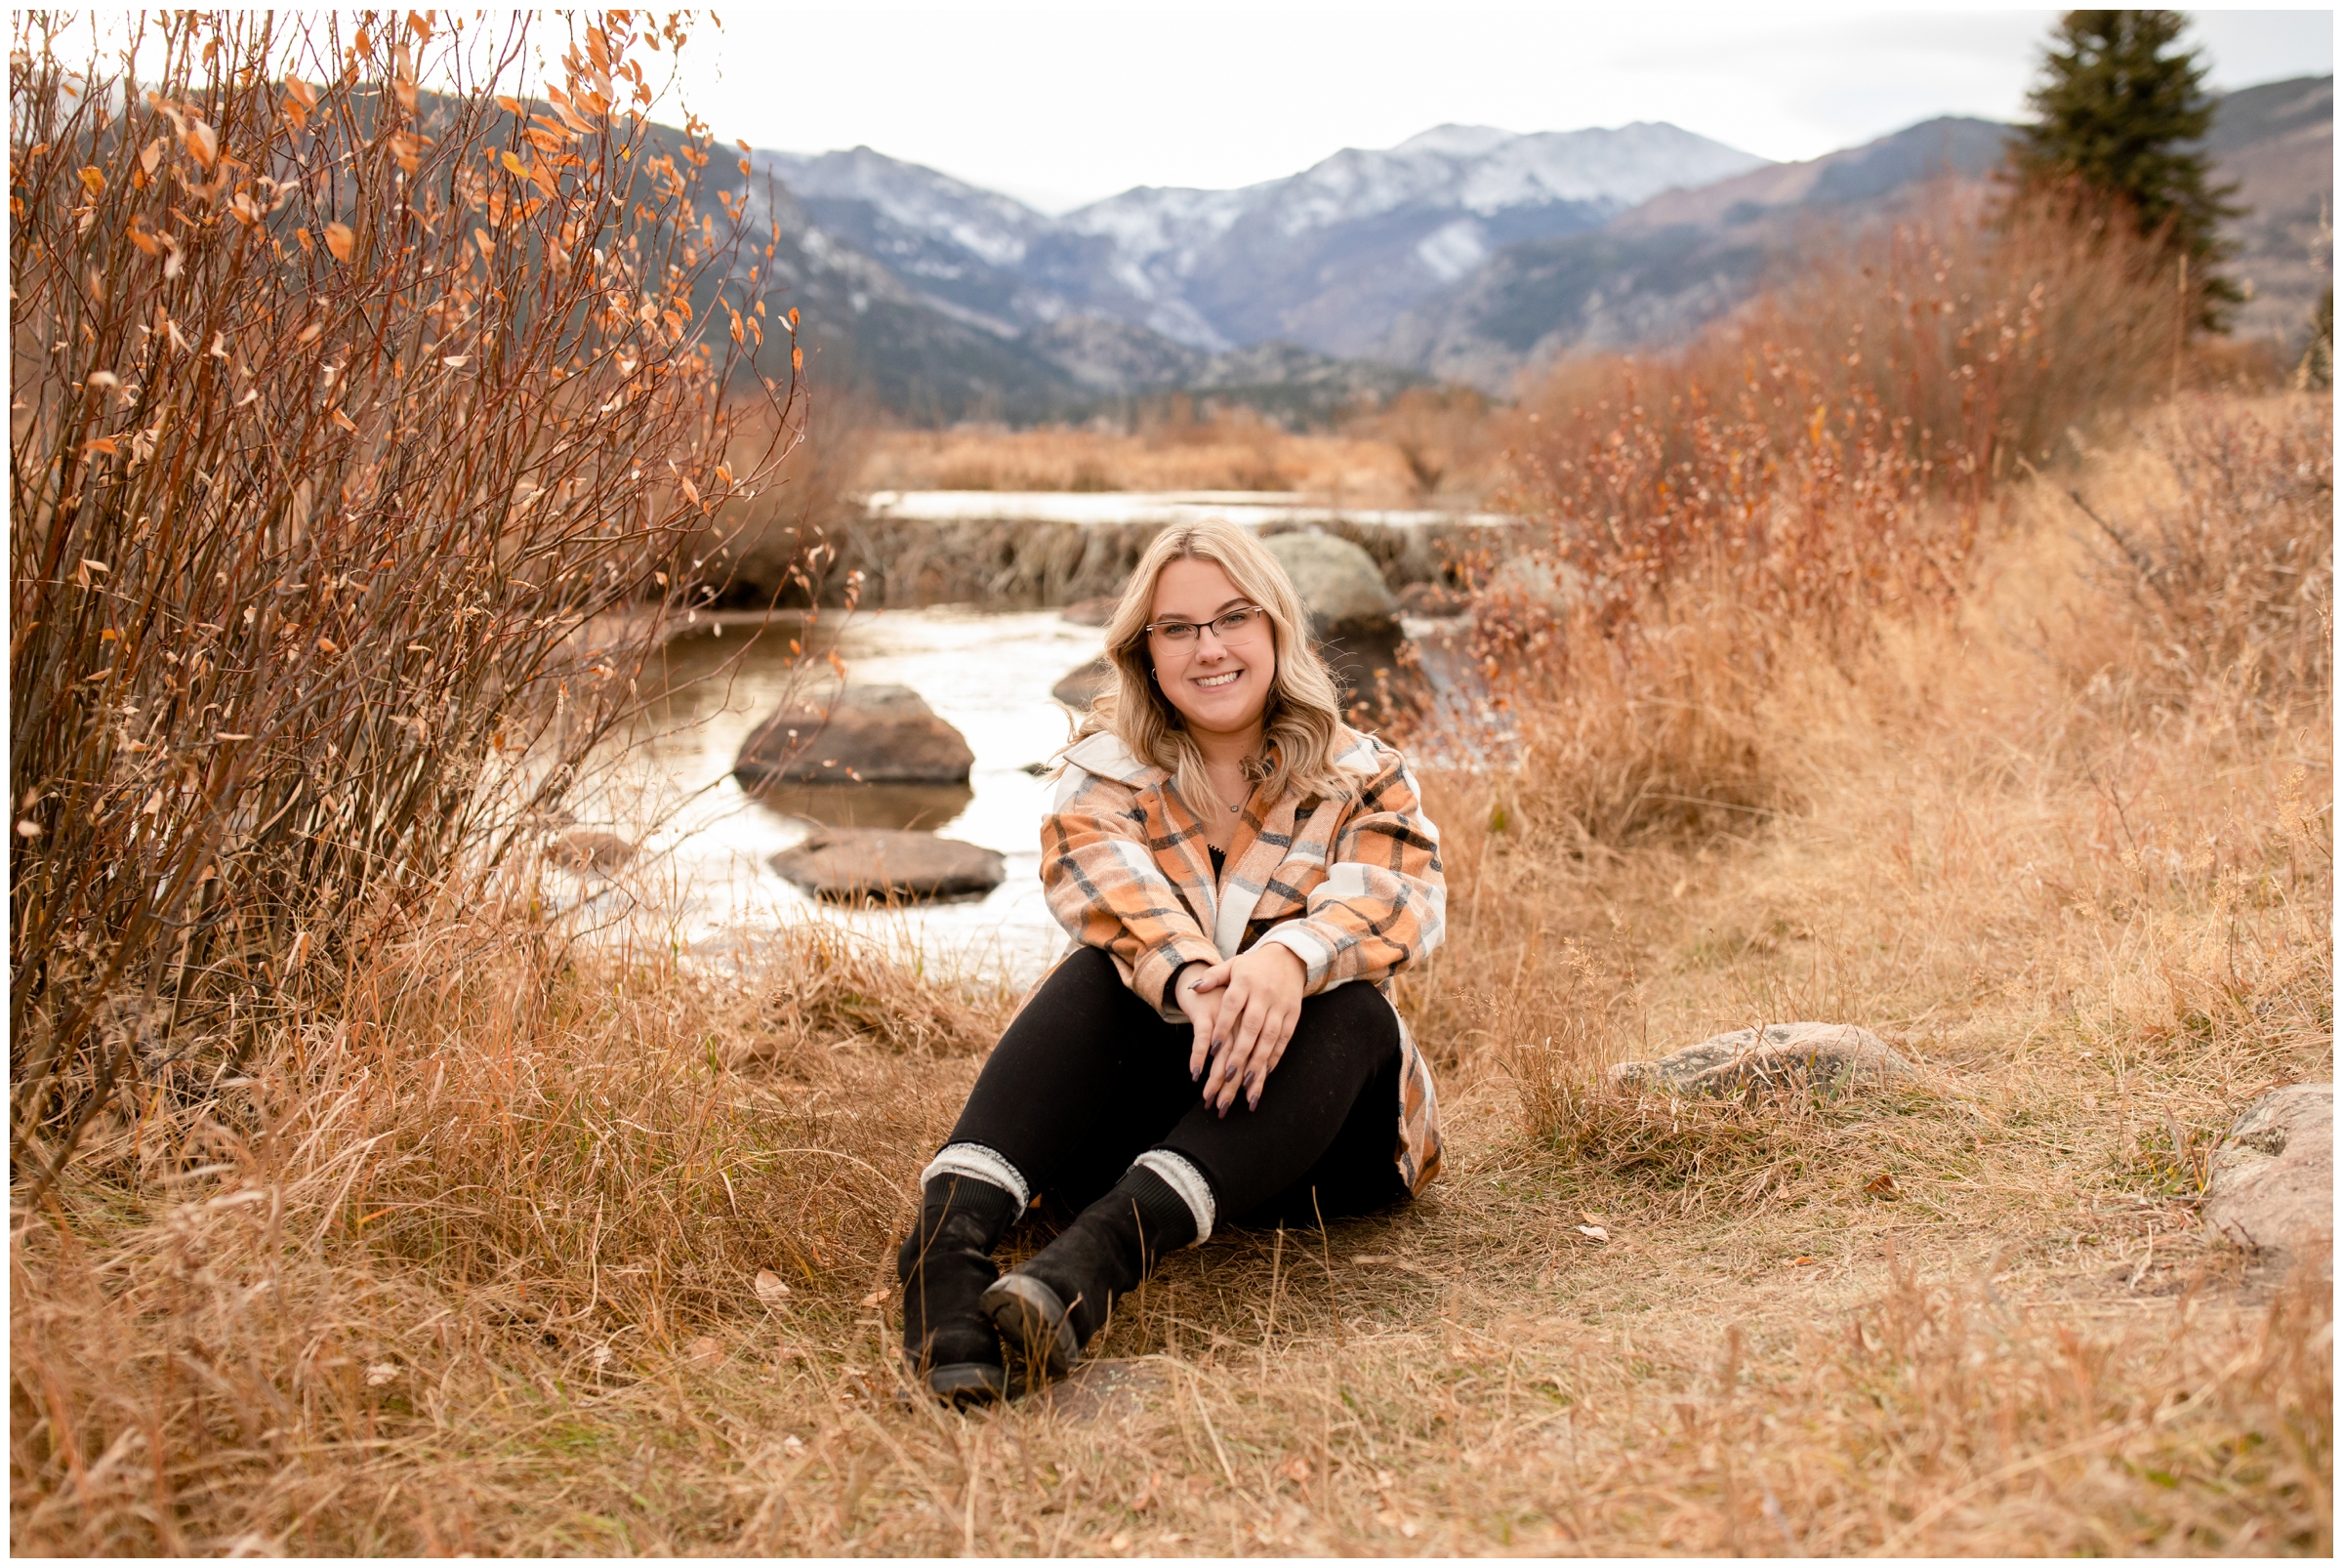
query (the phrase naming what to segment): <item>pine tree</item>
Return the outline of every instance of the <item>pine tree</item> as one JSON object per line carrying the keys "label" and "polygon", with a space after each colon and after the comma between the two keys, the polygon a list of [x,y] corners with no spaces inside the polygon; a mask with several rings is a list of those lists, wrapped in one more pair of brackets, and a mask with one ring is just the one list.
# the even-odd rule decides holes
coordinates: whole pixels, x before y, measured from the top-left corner
{"label": "pine tree", "polygon": [[2203,88],[2204,66],[2197,51],[2174,48],[2188,21],[2184,14],[2167,11],[2068,11],[2045,49],[2038,83],[2028,100],[2036,119],[2022,128],[2012,155],[2017,174],[2026,183],[2076,182],[2124,205],[2142,234],[2163,233],[2177,273],[2182,266],[2199,301],[2198,325],[2209,331],[2225,331],[2230,308],[2245,298],[2236,282],[2216,270],[2235,250],[2221,235],[2222,222],[2242,212],[2226,201],[2237,186],[2210,185],[2211,161],[2199,146],[2214,118],[2214,103]]}

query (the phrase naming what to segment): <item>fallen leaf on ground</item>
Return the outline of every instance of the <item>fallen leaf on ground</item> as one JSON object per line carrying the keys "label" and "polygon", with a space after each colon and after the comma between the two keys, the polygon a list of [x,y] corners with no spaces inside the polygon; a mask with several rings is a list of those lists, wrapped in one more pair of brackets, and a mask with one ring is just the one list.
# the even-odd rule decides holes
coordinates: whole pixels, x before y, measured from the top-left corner
{"label": "fallen leaf on ground", "polygon": [[366,1367],[365,1380],[368,1386],[380,1386],[392,1381],[398,1377],[400,1369],[395,1364],[384,1363]]}
{"label": "fallen leaf on ground", "polygon": [[688,1352],[692,1360],[704,1362],[719,1359],[723,1353],[720,1341],[711,1336],[702,1336],[693,1340],[688,1346]]}
{"label": "fallen leaf on ground", "polygon": [[760,1270],[754,1279],[754,1288],[759,1298],[768,1302],[777,1301],[791,1295],[790,1287],[771,1270]]}
{"label": "fallen leaf on ground", "polygon": [[1902,1195],[1891,1174],[1882,1174],[1868,1183],[1865,1189],[1868,1193],[1886,1198],[1895,1198]]}
{"label": "fallen leaf on ground", "polygon": [[1788,1266],[1793,1267],[1816,1264],[1818,1259],[1811,1256],[1801,1256],[1792,1259]]}
{"label": "fallen leaf on ground", "polygon": [[884,1303],[889,1293],[887,1289],[883,1287],[861,1299],[859,1305],[866,1307],[875,1307]]}
{"label": "fallen leaf on ground", "polygon": [[1608,1230],[1600,1224],[1581,1224],[1575,1228],[1581,1233],[1600,1242],[1608,1242]]}

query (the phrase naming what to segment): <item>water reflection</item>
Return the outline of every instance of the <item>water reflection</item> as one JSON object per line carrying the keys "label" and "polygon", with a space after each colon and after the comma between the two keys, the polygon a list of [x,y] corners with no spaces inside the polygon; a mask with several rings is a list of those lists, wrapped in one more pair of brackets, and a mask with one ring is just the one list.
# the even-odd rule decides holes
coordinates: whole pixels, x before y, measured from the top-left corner
{"label": "water reflection", "polygon": [[770,785],[749,792],[757,805],[782,815],[808,819],[828,826],[934,831],[957,819],[974,799],[974,789],[965,784],[862,783],[858,784]]}

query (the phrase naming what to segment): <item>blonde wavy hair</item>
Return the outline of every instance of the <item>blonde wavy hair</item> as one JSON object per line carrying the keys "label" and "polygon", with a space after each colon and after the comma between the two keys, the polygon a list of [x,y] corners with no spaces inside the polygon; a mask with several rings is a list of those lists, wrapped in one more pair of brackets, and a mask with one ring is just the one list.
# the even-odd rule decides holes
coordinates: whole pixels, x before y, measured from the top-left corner
{"label": "blonde wavy hair", "polygon": [[1203,757],[1180,717],[1154,680],[1147,633],[1157,582],[1166,565],[1180,558],[1208,561],[1219,566],[1240,594],[1268,612],[1276,670],[1264,712],[1262,756],[1248,760],[1248,776],[1271,786],[1272,800],[1295,791],[1305,798],[1339,799],[1355,788],[1335,762],[1347,742],[1337,688],[1307,636],[1307,614],[1282,564],[1252,533],[1232,523],[1214,519],[1167,529],[1152,542],[1133,570],[1106,632],[1106,654],[1116,678],[1094,701],[1075,739],[1110,731],[1134,758],[1169,770],[1183,798],[1193,806],[1213,799]]}

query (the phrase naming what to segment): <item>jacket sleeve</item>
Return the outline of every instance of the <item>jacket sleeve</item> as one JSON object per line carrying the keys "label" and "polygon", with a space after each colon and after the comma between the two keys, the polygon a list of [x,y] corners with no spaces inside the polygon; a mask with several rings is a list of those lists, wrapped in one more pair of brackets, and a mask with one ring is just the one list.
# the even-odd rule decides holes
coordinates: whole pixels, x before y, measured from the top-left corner
{"label": "jacket sleeve", "polygon": [[1329,847],[1326,880],[1308,892],[1303,916],[1276,925],[1258,940],[1287,946],[1305,963],[1307,995],[1352,980],[1379,982],[1433,950],[1444,936],[1445,887],[1436,828],[1423,812],[1414,779],[1399,753],[1378,743],[1374,747],[1377,768]]}
{"label": "jacket sleeve", "polygon": [[1132,992],[1173,1017],[1179,1014],[1166,993],[1178,969],[1188,962],[1219,963],[1219,953],[1156,862],[1145,836],[1145,814],[1128,786],[1077,770],[1068,775],[1056,806],[1043,821],[1041,879],[1052,915],[1076,941],[1110,952]]}

